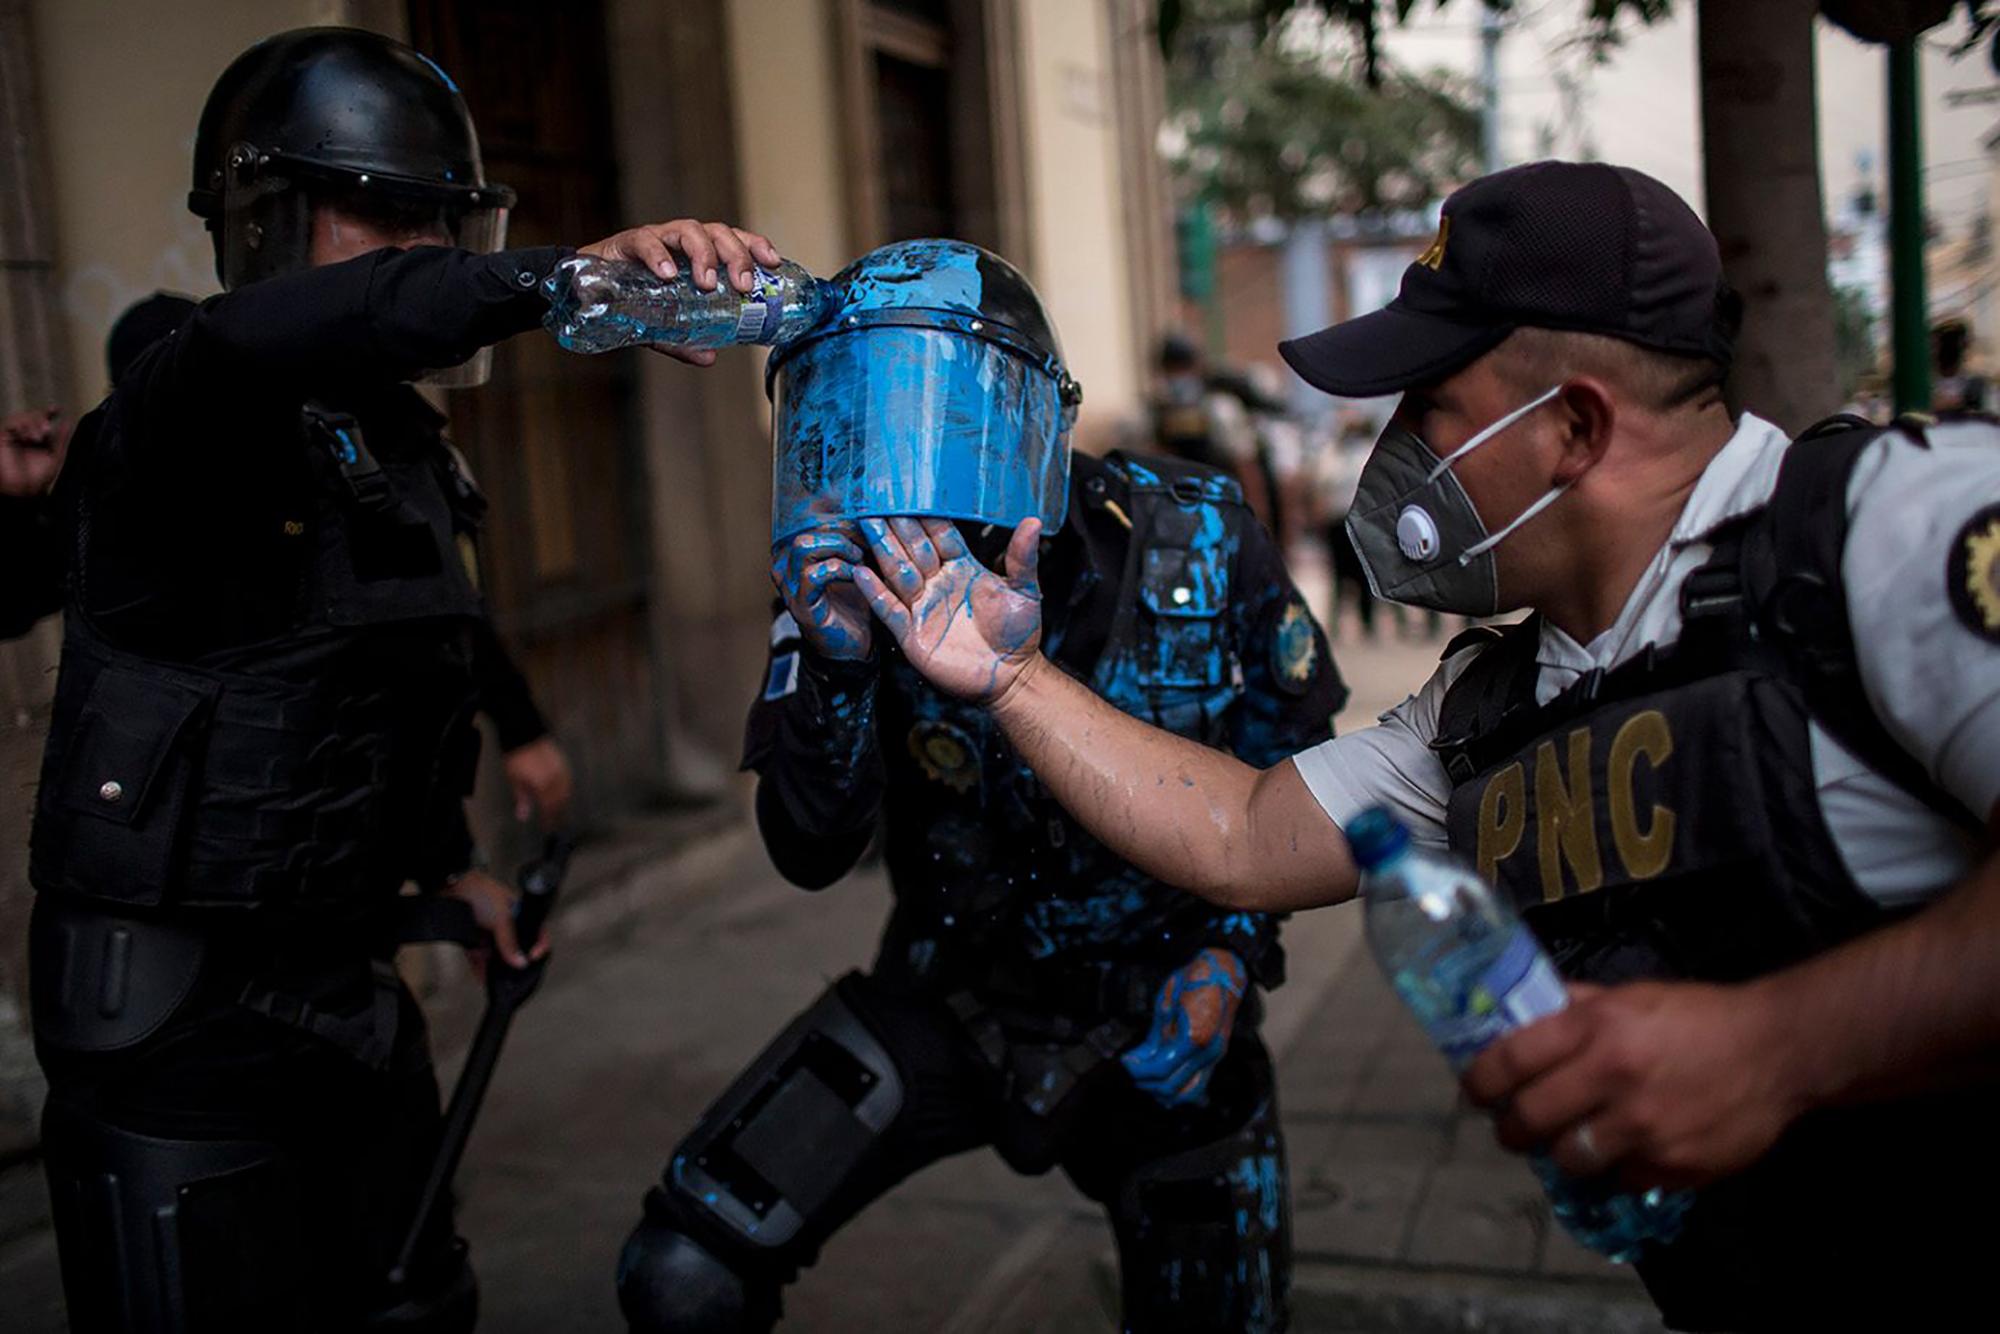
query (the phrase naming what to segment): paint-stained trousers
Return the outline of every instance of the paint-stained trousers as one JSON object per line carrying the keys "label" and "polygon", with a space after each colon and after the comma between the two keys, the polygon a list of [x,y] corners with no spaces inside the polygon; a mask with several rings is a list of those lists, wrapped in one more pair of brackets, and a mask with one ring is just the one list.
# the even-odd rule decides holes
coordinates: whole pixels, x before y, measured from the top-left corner
{"label": "paint-stained trousers", "polygon": [[1036,1174],[1058,1164],[1083,1194],[1104,1207],[1114,1229],[1121,1263],[1124,1329],[1132,1334],[1276,1334],[1287,1327],[1291,1255],[1287,1180],[1270,1057],[1253,1029],[1237,1030],[1200,1106],[1169,1110],[1136,1088],[1115,1058],[1098,1065],[1050,1117],[1039,1117],[1008,1097],[956,1017],[943,1003],[862,974],[843,990],[893,1056],[906,1086],[904,1107],[864,1162],[808,1230],[779,1254],[748,1255],[694,1216],[679,1221],[752,1281],[784,1283],[816,1258],[820,1244],[855,1214],[914,1172],[946,1157],[990,1146],[1015,1168]]}

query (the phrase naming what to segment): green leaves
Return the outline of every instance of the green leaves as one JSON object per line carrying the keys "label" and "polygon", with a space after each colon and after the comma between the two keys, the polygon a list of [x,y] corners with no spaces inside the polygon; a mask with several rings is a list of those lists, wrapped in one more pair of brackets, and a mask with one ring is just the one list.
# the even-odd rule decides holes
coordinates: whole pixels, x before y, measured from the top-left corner
{"label": "green leaves", "polygon": [[[1389,67],[1376,50],[1379,23],[1403,23],[1425,6],[1443,10],[1455,0],[1155,0],[1158,36],[1169,63],[1169,117],[1161,140],[1185,193],[1244,217],[1292,218],[1337,212],[1421,207],[1476,172],[1480,118],[1471,81],[1441,72],[1421,74]],[[1580,42],[1599,60],[1617,47],[1629,23],[1653,24],[1671,13],[1673,0],[1575,0]],[[1456,0],[1460,8],[1510,14],[1517,0]]]}
{"label": "green leaves", "polygon": [[[1169,71],[1169,114],[1162,137],[1164,152],[1187,197],[1208,201],[1240,219],[1296,217],[1422,207],[1476,171],[1480,119],[1467,80],[1442,72],[1418,74],[1395,68],[1377,69],[1374,84],[1367,79],[1367,57],[1344,26],[1303,20],[1272,37],[1258,34],[1249,5],[1219,0],[1187,0],[1181,46]],[[1316,0],[1301,0],[1288,8],[1320,8]]]}
{"label": "green leaves", "polygon": [[[1199,0],[1156,0],[1156,32],[1163,57],[1172,61],[1192,17],[1213,23],[1218,17],[1212,12],[1203,20],[1189,11],[1233,10],[1236,22],[1249,22],[1261,44],[1296,10],[1316,10],[1329,21],[1347,26],[1360,45],[1366,81],[1372,88],[1380,82],[1376,41],[1381,16],[1387,12],[1397,24],[1405,23],[1427,0],[1238,0],[1232,4],[1203,3]],[[1670,15],[1674,0],[1578,0],[1585,28],[1582,38],[1599,59],[1620,45],[1627,20],[1649,25]],[[1514,11],[1516,0],[1465,0],[1465,5],[1478,4],[1498,15]],[[1989,0],[1966,0],[1976,19]],[[1453,0],[1429,0],[1438,9],[1446,8]],[[2000,46],[1996,46],[1996,61],[2000,61]]]}
{"label": "green leaves", "polygon": [[1199,73],[1177,67],[1168,85],[1171,108],[1163,137],[1167,159],[1187,195],[1215,204],[1236,218],[1293,218],[1400,208],[1421,208],[1478,170],[1480,118],[1465,80],[1445,73],[1417,74],[1392,69],[1380,74],[1380,86],[1369,88],[1355,53],[1289,50],[1242,40],[1204,51]]}

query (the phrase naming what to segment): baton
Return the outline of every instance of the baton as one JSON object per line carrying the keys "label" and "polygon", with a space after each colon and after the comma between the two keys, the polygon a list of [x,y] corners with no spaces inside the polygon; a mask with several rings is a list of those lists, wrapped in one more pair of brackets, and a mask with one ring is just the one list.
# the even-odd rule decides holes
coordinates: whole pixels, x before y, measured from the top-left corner
{"label": "baton", "polygon": [[[531,960],[524,968],[514,968],[496,953],[489,959],[486,978],[488,1001],[444,1117],[442,1137],[410,1225],[388,1278],[391,1285],[400,1288],[408,1279],[410,1265],[439,1202],[449,1188],[464,1151],[516,1011],[534,993],[542,979],[546,958]],[[532,949],[555,903],[576,840],[561,832],[548,835],[541,857],[524,864],[519,873],[521,896],[513,909],[517,938],[524,950]]]}

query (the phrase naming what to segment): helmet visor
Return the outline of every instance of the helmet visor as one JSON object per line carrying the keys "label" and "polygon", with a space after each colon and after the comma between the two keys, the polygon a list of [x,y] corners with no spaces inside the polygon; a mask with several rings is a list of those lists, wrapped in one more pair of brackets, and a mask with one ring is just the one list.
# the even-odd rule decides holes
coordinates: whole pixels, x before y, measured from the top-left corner
{"label": "helmet visor", "polygon": [[504,247],[514,192],[504,185],[461,186],[330,167],[288,155],[261,155],[246,144],[233,149],[220,198],[221,274],[226,288],[305,267],[309,262],[313,208],[327,207],[349,215],[389,245],[448,244],[485,255]]}
{"label": "helmet visor", "polygon": [[492,205],[453,211],[446,220],[457,247],[478,254],[492,254],[505,247],[510,210],[504,205]]}
{"label": "helmet visor", "polygon": [[1069,430],[1074,410],[1063,403],[1056,376],[996,343],[946,329],[888,325],[819,338],[790,354],[775,374],[773,545],[814,527],[896,515],[939,517],[1011,528],[1032,515],[1051,532],[1065,521],[1068,499]]}
{"label": "helmet visor", "polygon": [[231,289],[272,276],[301,269],[307,266],[310,241],[310,203],[292,176],[240,166],[234,158],[221,193],[219,215],[209,223],[219,237],[218,274],[225,288]]}
{"label": "helmet visor", "polygon": [[[479,254],[490,254],[504,248],[508,226],[509,210],[504,204],[461,211],[446,219],[455,243],[461,248]],[[456,366],[433,370],[421,377],[416,383],[447,390],[476,388],[488,382],[492,375],[493,350],[490,346],[481,349],[466,361]]]}

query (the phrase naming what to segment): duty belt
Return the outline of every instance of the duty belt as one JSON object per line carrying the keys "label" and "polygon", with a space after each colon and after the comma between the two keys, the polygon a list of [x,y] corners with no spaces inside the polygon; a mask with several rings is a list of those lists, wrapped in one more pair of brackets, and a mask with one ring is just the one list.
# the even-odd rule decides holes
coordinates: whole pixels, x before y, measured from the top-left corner
{"label": "duty belt", "polygon": [[1121,961],[1070,963],[1007,961],[994,965],[971,990],[983,1003],[1007,1011],[1020,1010],[1027,1015],[1065,1019],[1084,1030],[1102,1020],[1142,1019],[1150,1015],[1159,985],[1168,970],[1156,964]]}

